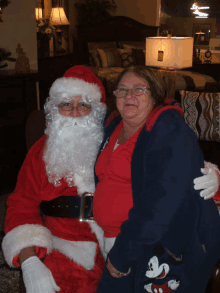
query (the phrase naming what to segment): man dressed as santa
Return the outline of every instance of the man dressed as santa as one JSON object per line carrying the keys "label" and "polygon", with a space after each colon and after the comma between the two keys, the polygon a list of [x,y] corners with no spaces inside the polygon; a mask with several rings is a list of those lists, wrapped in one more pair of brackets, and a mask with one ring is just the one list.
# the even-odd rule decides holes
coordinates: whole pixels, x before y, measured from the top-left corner
{"label": "man dressed as santa", "polygon": [[103,120],[106,113],[104,88],[99,80],[90,70],[83,66],[76,66],[69,69],[62,78],[57,79],[52,85],[45,107],[47,124],[44,136],[37,142],[33,146],[28,153],[19,174],[15,191],[9,197],[7,202],[8,208],[5,223],[5,236],[3,240],[3,250],[6,261],[12,267],[21,266],[26,293],[49,293],[59,291],[63,293],[95,293],[104,267],[103,233],[101,229],[92,219],[92,194],[95,188],[94,181],[94,165],[98,149],[103,137]]}

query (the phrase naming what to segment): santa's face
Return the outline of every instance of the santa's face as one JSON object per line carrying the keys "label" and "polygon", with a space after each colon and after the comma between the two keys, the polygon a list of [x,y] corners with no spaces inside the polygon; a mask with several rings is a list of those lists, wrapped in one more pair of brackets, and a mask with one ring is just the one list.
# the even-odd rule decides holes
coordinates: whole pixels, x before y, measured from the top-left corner
{"label": "santa's face", "polygon": [[49,101],[46,105],[47,109],[49,109],[47,119],[47,127],[45,131],[48,137],[43,157],[49,181],[56,186],[60,184],[60,180],[63,179],[67,181],[69,186],[77,185],[79,193],[87,191],[94,192],[94,178],[93,169],[98,149],[103,137],[103,125],[102,123],[105,112],[105,108],[104,104],[91,102],[87,97],[76,96],[72,99],[69,98],[62,103],[57,104]]}
{"label": "santa's face", "polygon": [[91,113],[91,108],[92,110],[91,104],[88,102],[83,101],[81,96],[75,96],[74,98],[67,102],[63,102],[58,105],[58,109],[60,114],[64,116],[68,116],[77,117],[86,116]]}

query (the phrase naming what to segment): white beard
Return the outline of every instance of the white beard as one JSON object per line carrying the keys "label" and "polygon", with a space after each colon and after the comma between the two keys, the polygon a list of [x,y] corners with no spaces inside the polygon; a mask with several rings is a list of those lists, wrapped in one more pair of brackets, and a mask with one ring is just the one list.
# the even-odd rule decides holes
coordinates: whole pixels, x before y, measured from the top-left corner
{"label": "white beard", "polygon": [[[54,186],[58,186],[61,184],[60,180],[63,179],[68,183],[68,186],[77,186],[79,194],[86,192],[94,192],[95,188],[94,177],[94,166],[98,150],[103,138],[103,129],[101,115],[102,119],[106,109],[102,106],[102,109],[95,109],[98,111],[92,111],[88,116],[74,118],[72,117],[66,117],[61,115],[57,112],[52,114],[52,121],[49,121],[45,132],[48,136],[44,153],[43,159],[45,163],[47,176],[50,183],[54,184]],[[98,113],[99,119],[96,118]]]}

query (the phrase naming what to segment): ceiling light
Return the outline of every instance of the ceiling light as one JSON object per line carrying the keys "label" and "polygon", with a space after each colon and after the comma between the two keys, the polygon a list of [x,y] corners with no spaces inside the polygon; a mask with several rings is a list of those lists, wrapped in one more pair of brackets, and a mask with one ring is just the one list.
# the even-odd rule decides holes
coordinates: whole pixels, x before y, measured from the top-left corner
{"label": "ceiling light", "polygon": [[210,7],[206,6],[208,7],[192,7],[189,9],[194,10],[198,8],[199,9],[210,9]]}

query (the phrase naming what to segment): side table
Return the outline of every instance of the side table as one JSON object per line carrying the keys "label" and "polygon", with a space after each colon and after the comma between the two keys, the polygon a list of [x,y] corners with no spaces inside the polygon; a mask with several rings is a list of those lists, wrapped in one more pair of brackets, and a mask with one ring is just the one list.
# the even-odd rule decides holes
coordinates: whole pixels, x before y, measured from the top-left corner
{"label": "side table", "polygon": [[0,90],[1,94],[0,101],[0,175],[1,179],[0,190],[0,195],[9,192],[14,189],[18,173],[27,152],[26,145],[25,128],[27,119],[30,113],[38,108],[37,103],[37,93],[38,71],[31,71],[25,74],[16,74],[15,70],[0,70]]}

